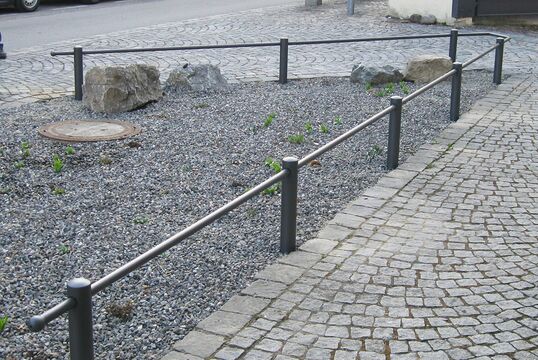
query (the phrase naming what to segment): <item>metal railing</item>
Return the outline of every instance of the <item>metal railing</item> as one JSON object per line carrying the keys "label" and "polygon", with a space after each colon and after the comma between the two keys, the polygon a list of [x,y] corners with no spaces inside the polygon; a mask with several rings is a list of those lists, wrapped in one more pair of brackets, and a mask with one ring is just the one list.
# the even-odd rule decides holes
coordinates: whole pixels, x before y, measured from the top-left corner
{"label": "metal railing", "polygon": [[[40,331],[51,321],[68,312],[70,355],[73,360],[94,360],[92,305],[92,296],[98,293],[168,250],[183,240],[194,234],[238,207],[274,184],[281,182],[281,200],[280,253],[287,254],[296,250],[297,197],[299,169],[389,114],[389,129],[386,165],[389,171],[398,167],[402,109],[404,105],[448,78],[452,77],[451,92],[450,119],[454,121],[459,120],[462,77],[462,70],[491,52],[495,51],[494,84],[501,84],[504,46],[510,38],[502,35],[487,33],[463,34],[463,36],[474,36],[491,35],[498,36],[495,45],[464,63],[454,62],[453,69],[405,97],[391,96],[389,106],[301,159],[286,156],[282,161],[282,170],[193,224],[93,283],[83,278],[77,278],[67,282],[67,298],[62,302],[27,321],[28,327],[33,331]],[[287,64],[287,45],[301,45],[369,41],[365,39],[356,39],[298,42],[290,43],[284,38],[279,44],[281,48],[281,59]],[[430,36],[441,37],[450,36],[450,56],[454,61],[456,57],[458,31],[453,29],[450,35],[425,35],[390,38],[375,38],[375,41],[384,40],[425,38]],[[252,47],[248,44],[233,46],[229,45],[217,46],[189,47],[190,49],[209,48]],[[84,51],[87,54],[118,52],[119,50]],[[75,58],[82,59],[82,48],[75,48]],[[254,46],[274,46],[274,44],[258,44]],[[136,51],[157,51],[146,49],[136,49]],[[65,55],[74,53],[56,53],[56,55]],[[120,52],[133,52],[133,49]],[[281,60],[281,77],[283,69]]]}
{"label": "metal railing", "polygon": [[286,38],[280,39],[280,42],[257,43],[234,44],[224,45],[208,45],[169,47],[134,48],[126,49],[115,49],[85,50],[80,46],[74,46],[73,51],[61,52],[52,51],[50,56],[73,56],[74,66],[74,77],[75,99],[82,100],[83,92],[82,88],[83,82],[84,55],[112,54],[173,51],[203,50],[245,48],[274,47],[279,47],[280,51],[279,62],[279,81],[282,85],[288,81],[289,46],[294,46],[336,44],[368,42],[406,40],[419,39],[450,38],[449,55],[453,62],[456,60],[458,37],[492,36],[500,38],[507,39],[508,37],[504,35],[489,32],[459,33],[457,29],[453,29],[449,34],[432,34],[400,36],[377,37],[346,39],[319,40],[309,41],[295,41],[291,42]]}

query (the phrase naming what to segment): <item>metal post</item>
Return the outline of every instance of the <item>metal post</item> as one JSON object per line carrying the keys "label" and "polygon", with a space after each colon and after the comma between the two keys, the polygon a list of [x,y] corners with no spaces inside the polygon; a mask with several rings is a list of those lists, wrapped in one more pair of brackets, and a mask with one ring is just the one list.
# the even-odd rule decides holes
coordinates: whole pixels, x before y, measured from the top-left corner
{"label": "metal post", "polygon": [[392,170],[398,167],[399,159],[400,135],[401,125],[402,103],[402,97],[398,96],[392,96],[390,100],[391,105],[395,106],[395,109],[390,113],[389,128],[389,134],[387,156],[387,169]]}
{"label": "metal post", "polygon": [[284,84],[287,83],[288,69],[288,39],[286,38],[282,38],[284,39],[280,39],[280,61],[279,82],[280,84]]}
{"label": "metal post", "polygon": [[76,278],[68,282],[67,289],[67,294],[76,300],[76,305],[73,309],[69,311],[69,332],[70,354],[71,360],[94,360],[93,335],[92,306],[91,281],[83,278]]}
{"label": "metal post", "polygon": [[458,120],[460,116],[461,89],[462,77],[462,63],[456,62],[453,64],[453,68],[456,72],[452,77],[451,97],[450,114],[450,120],[454,122]]}
{"label": "metal post", "polygon": [[457,58],[457,54],[458,34],[458,30],[456,29],[452,29],[450,33],[450,38],[449,57],[451,58],[452,62],[455,62]]}
{"label": "metal post", "polygon": [[350,16],[354,15],[355,4],[355,0],[348,0],[347,3],[347,15]]}
{"label": "metal post", "polygon": [[77,45],[74,49],[74,70],[75,92],[75,100],[82,100],[83,71],[83,48]]}
{"label": "metal post", "polygon": [[281,228],[280,253],[287,254],[296,250],[296,231],[297,209],[297,198],[298,176],[298,159],[294,157],[287,157],[282,160],[282,168],[288,170],[288,175],[282,181],[281,208]]}
{"label": "metal post", "polygon": [[7,58],[7,54],[6,54],[3,49],[2,36],[0,31],[0,59],[5,59]]}
{"label": "metal post", "polygon": [[498,37],[496,41],[497,45],[495,56],[494,74],[494,78],[493,82],[498,85],[499,84],[501,84],[502,80],[502,74],[503,60],[504,48],[505,40],[506,39]]}

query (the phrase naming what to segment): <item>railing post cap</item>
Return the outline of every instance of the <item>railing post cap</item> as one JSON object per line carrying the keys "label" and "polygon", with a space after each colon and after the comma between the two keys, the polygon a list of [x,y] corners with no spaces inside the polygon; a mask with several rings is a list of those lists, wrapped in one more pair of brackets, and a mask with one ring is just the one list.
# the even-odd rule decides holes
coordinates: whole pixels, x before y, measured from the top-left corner
{"label": "railing post cap", "polygon": [[287,156],[289,157],[284,157],[282,161],[284,163],[296,163],[298,162],[298,158],[291,156]]}
{"label": "railing post cap", "polygon": [[33,317],[29,319],[26,323],[26,324],[31,331],[36,332],[43,330],[45,326],[45,321],[43,317],[41,316],[33,316]]}
{"label": "railing post cap", "polygon": [[503,37],[497,37],[496,40],[497,43],[504,43],[506,39]]}
{"label": "railing post cap", "polygon": [[451,32],[456,33],[460,32],[459,31],[458,29],[454,28],[453,29],[452,27]]}
{"label": "railing post cap", "polygon": [[453,65],[453,69],[461,68],[463,65],[461,62],[454,62]]}
{"label": "railing post cap", "polygon": [[81,289],[89,287],[91,287],[91,283],[88,279],[82,278],[74,278],[68,282],[67,287],[70,289]]}
{"label": "railing post cap", "polygon": [[393,104],[401,104],[403,100],[403,97],[395,95],[390,97],[390,103]]}
{"label": "railing post cap", "polygon": [[74,49],[82,49],[82,46],[78,45],[74,46]]}

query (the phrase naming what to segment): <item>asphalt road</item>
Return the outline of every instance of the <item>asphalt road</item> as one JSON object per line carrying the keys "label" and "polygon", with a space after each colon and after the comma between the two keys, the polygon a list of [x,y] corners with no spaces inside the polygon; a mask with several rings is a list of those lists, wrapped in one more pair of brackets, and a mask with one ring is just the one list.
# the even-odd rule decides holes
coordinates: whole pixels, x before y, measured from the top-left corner
{"label": "asphalt road", "polygon": [[59,41],[69,40],[151,25],[221,14],[227,14],[239,11],[279,5],[304,3],[304,0],[105,0],[98,4],[92,5],[84,5],[75,0],[42,0],[42,6],[34,13],[18,13],[11,9],[0,9],[0,31],[3,37],[4,47],[7,53],[35,46],[40,46]]}

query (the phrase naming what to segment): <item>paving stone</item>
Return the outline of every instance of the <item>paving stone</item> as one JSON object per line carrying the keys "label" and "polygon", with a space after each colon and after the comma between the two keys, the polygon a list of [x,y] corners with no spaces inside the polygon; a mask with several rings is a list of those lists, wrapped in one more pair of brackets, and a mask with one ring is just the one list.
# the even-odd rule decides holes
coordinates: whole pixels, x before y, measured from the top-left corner
{"label": "paving stone", "polygon": [[248,315],[254,315],[261,312],[268,304],[269,306],[270,301],[266,299],[256,298],[248,296],[240,296],[236,295],[223,305],[221,309],[225,311],[238,313]]}
{"label": "paving stone", "polygon": [[337,246],[338,243],[335,241],[324,239],[313,239],[304,243],[300,248],[300,250],[312,253],[321,254],[328,254],[333,248]]}
{"label": "paving stone", "polygon": [[299,278],[304,271],[302,268],[287,265],[283,264],[275,264],[267,267],[256,275],[256,278],[261,279],[277,282],[281,282],[288,285],[292,283]]}
{"label": "paving stone", "polygon": [[239,331],[251,320],[251,316],[221,311],[217,311],[205,319],[200,322],[197,326],[197,328],[210,332],[215,333],[221,335],[229,336],[233,335]]}
{"label": "paving stone", "polygon": [[197,331],[191,331],[187,336],[174,344],[174,349],[180,352],[184,352],[188,354],[195,355],[204,358],[210,356],[214,352],[222,345],[224,341],[224,337],[205,333]]}

